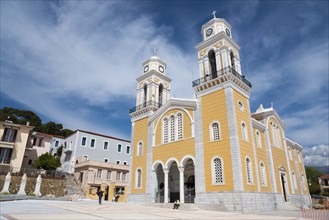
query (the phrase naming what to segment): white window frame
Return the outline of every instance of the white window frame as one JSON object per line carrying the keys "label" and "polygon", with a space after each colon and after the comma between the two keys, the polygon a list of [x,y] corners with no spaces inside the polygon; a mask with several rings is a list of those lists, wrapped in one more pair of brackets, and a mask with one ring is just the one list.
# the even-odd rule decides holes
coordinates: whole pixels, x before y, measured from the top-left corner
{"label": "white window frame", "polygon": [[[117,151],[118,153],[122,153],[122,144],[118,143],[117,146]],[[120,152],[119,149],[119,145],[120,147]]]}
{"label": "white window frame", "polygon": [[120,164],[122,162],[120,160],[116,160],[116,164]]}
{"label": "white window frame", "polygon": [[[91,138],[90,140],[90,144],[89,147],[93,149],[97,148],[96,147],[96,139],[95,138]],[[94,140],[94,145],[92,148],[92,140]]]}
{"label": "white window frame", "polygon": [[[129,155],[131,151],[131,148],[130,145],[126,145],[126,154],[128,154]],[[129,151],[127,152],[127,151]],[[129,150],[128,149],[129,149]]]}
{"label": "white window frame", "polygon": [[162,133],[162,143],[168,143],[169,141],[169,130],[168,125],[169,127],[169,121],[167,117],[165,117],[164,119],[163,117],[162,124],[163,125],[162,128],[163,126]]}
{"label": "white window frame", "polygon": [[88,155],[84,155],[82,156],[86,158],[86,159],[87,161],[89,157],[88,156]]}
{"label": "white window frame", "polygon": [[112,180],[112,170],[107,170],[107,180]]}
{"label": "white window frame", "polygon": [[123,172],[118,172],[117,170],[116,175],[116,181],[121,181],[121,173]]}
{"label": "white window frame", "polygon": [[241,131],[242,135],[241,133],[242,137],[242,141],[243,140],[247,142],[248,142],[248,132],[247,125],[243,120],[241,123]]}
{"label": "white window frame", "polygon": [[[109,151],[109,142],[107,141],[103,141],[103,150],[108,151]],[[107,149],[105,149],[105,143],[107,143]]]}
{"label": "white window frame", "polygon": [[[183,123],[184,125],[183,120],[183,114],[182,112],[178,112],[176,115],[176,120],[174,121],[177,121],[177,128],[175,129],[176,133],[175,137],[176,136],[177,137],[176,140],[182,140],[183,138]],[[177,116],[181,115],[181,122],[178,121],[179,117]]]}
{"label": "white window frame", "polygon": [[261,182],[262,186],[267,186],[267,181],[266,170],[265,163],[262,161],[260,161],[260,170]]}
{"label": "white window frame", "polygon": [[[108,158],[104,158],[104,162],[107,163],[109,162],[109,159]],[[107,161],[106,162],[106,160],[107,160]]]}
{"label": "white window frame", "polygon": [[256,132],[256,140],[257,146],[258,148],[262,148],[262,143],[261,134],[259,130],[257,128],[255,134]]}
{"label": "white window frame", "polygon": [[[141,189],[142,187],[142,169],[139,167],[138,167],[135,172],[135,188],[137,189]],[[137,174],[139,174],[138,171],[140,171],[140,176]]]}
{"label": "white window frame", "polygon": [[169,142],[172,142],[176,140],[175,133],[176,135],[175,128],[176,128],[175,117],[176,116],[172,115],[169,118]]}
{"label": "white window frame", "polygon": [[[222,139],[221,136],[221,127],[219,121],[214,121],[209,125],[210,135],[210,142],[220,141]],[[216,122],[218,126],[218,139],[215,139],[215,135],[213,126]]]}
{"label": "white window frame", "polygon": [[137,153],[136,151],[137,155],[135,156],[143,156],[143,142],[141,141],[139,141],[137,145]]}
{"label": "white window frame", "polygon": [[[216,156],[212,158],[211,163],[212,180],[212,185],[225,185],[224,167],[224,162],[222,158],[223,157]],[[221,166],[222,172],[221,170],[222,176],[221,174],[222,178],[222,182],[216,182],[216,174],[215,159],[219,159],[221,162]]]}
{"label": "white window frame", "polygon": [[122,172],[122,182],[127,182],[127,173],[126,172]]}
{"label": "white window frame", "polygon": [[[244,106],[242,101],[240,100],[238,100],[238,105],[239,109],[243,112],[244,110]],[[240,105],[241,102],[241,107]]]}
{"label": "white window frame", "polygon": [[[80,146],[85,147],[87,146],[88,138],[86,136],[82,136],[81,139]],[[84,137],[85,139],[85,145],[82,145],[82,141]]]}
{"label": "white window frame", "polygon": [[[245,160],[246,176],[248,186],[249,185],[253,185],[254,183],[253,177],[252,166],[252,162],[250,158],[248,157],[246,157]],[[248,164],[247,160],[248,158],[249,162]],[[249,173],[250,175],[247,174]]]}
{"label": "white window frame", "polygon": [[123,165],[129,165],[127,161],[123,161]]}
{"label": "white window frame", "polygon": [[[102,179],[102,169],[97,169],[97,174],[96,175],[97,179]],[[100,171],[100,172],[99,173],[99,171]]]}
{"label": "white window frame", "polygon": [[55,140],[55,142],[54,146],[57,148],[59,145],[59,141],[57,140]]}

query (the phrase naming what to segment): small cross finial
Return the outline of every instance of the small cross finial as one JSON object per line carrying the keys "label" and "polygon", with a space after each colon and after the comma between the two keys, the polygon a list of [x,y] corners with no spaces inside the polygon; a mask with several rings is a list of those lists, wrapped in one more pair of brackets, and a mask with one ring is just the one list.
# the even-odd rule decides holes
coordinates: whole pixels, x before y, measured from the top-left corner
{"label": "small cross finial", "polygon": [[214,17],[215,19],[216,17],[216,11],[213,11],[212,14]]}
{"label": "small cross finial", "polygon": [[157,53],[157,48],[155,46],[153,49],[153,56],[156,56],[157,55],[156,51]]}

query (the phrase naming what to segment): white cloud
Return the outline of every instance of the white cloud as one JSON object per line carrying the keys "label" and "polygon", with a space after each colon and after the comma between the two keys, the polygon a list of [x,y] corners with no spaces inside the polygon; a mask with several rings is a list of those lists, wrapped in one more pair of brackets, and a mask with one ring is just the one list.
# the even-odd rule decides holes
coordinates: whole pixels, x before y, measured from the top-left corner
{"label": "white cloud", "polygon": [[329,145],[318,145],[316,146],[303,148],[303,160],[305,165],[308,166],[329,166]]}
{"label": "white cloud", "polygon": [[[151,56],[151,52],[154,47],[158,48],[158,56],[167,62],[169,75],[174,81],[172,87],[180,89],[174,90],[175,94],[188,97],[192,95],[191,83],[193,66],[191,63],[197,63],[192,55],[186,54],[167,39],[167,34],[170,27],[154,24],[151,15],[143,14],[133,17],[128,14],[136,8],[130,8],[128,5],[110,1],[94,2],[89,1],[85,2],[64,1],[56,5],[47,6],[48,13],[53,15],[52,19],[45,19],[38,11],[46,10],[43,4],[36,4],[34,9],[25,4],[12,3],[2,4],[1,23],[1,45],[2,61],[1,91],[13,99],[73,129],[105,130],[110,129],[111,134],[116,133],[114,125],[110,125],[106,128],[93,127],[88,119],[86,112],[90,113],[93,106],[101,107],[110,105],[116,101],[135,97],[136,83],[135,79],[142,74],[142,62]],[[119,114],[111,113],[113,117],[117,118]],[[73,104],[84,102],[85,106]],[[127,16],[120,16],[124,11]]]}

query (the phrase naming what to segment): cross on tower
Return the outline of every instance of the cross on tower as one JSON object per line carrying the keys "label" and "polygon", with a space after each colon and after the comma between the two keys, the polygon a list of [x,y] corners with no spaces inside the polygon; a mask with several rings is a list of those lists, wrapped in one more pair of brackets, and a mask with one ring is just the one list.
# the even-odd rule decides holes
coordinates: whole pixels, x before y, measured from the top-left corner
{"label": "cross on tower", "polygon": [[215,19],[216,17],[216,11],[213,11],[212,14],[214,17]]}
{"label": "cross on tower", "polygon": [[153,56],[156,56],[157,54],[156,55],[157,49],[155,46],[153,49]]}

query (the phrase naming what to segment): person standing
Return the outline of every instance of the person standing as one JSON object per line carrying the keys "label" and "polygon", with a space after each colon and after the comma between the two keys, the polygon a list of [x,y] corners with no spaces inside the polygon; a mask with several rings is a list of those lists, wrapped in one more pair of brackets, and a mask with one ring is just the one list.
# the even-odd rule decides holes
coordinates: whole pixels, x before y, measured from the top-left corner
{"label": "person standing", "polygon": [[101,190],[100,189],[97,193],[99,200],[99,205],[101,205],[102,201],[103,193],[105,193]]}

